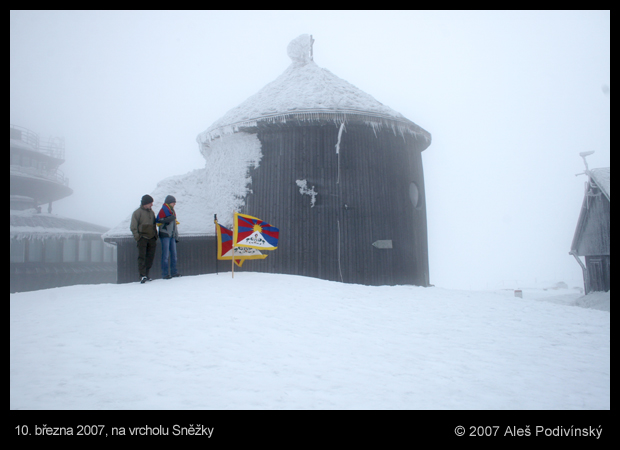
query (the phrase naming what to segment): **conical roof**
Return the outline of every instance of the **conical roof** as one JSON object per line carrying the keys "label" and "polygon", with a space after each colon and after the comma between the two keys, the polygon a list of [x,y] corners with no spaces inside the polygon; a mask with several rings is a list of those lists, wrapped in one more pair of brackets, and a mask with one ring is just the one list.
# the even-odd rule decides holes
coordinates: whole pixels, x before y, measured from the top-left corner
{"label": "conical roof", "polygon": [[317,65],[311,58],[312,37],[304,33],[289,43],[288,54],[292,61],[289,67],[277,78],[238,106],[228,112],[197,137],[198,144],[209,146],[210,141],[222,135],[236,132],[243,128],[254,127],[261,121],[284,122],[288,119],[307,120],[333,120],[337,122],[345,122],[349,120],[360,120],[374,127],[388,126],[402,133],[407,132],[423,138],[426,142],[425,149],[430,143],[430,134],[403,116],[353,85]]}

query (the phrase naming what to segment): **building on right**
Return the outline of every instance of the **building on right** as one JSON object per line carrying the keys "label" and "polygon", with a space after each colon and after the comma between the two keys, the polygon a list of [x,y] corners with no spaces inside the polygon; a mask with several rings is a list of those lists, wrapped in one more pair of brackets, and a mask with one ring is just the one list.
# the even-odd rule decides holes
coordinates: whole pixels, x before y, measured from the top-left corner
{"label": "building on right", "polygon": [[[570,254],[574,256],[582,269],[584,281],[584,290],[586,294],[596,291],[610,291],[610,168],[588,169],[587,162],[585,174],[588,178],[586,185],[584,197],[571,248]],[[590,152],[581,155],[584,159]],[[580,257],[586,258],[584,263]]]}

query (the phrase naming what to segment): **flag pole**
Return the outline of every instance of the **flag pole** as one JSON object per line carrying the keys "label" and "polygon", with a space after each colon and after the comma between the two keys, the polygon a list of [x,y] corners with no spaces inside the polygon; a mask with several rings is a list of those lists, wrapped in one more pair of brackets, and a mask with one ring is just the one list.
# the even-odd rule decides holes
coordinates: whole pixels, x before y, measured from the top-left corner
{"label": "flag pole", "polygon": [[217,225],[218,224],[217,219],[217,214],[214,214],[215,234],[216,239],[215,246],[215,269],[216,275],[219,275],[218,270],[218,242],[217,238],[218,234]]}
{"label": "flag pole", "polygon": [[234,266],[235,264],[234,253],[235,246],[234,235],[235,220],[234,222],[235,213],[234,210],[233,213],[233,231],[232,250],[232,277],[234,280]]}
{"label": "flag pole", "polygon": [[234,249],[235,247],[234,248],[234,243],[233,241],[232,254],[232,278],[234,278]]}

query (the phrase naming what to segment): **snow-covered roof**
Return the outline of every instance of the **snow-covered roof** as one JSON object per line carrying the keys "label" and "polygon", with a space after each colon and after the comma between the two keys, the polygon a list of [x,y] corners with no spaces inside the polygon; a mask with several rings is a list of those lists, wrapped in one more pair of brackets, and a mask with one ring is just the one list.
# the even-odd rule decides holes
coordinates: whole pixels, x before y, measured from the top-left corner
{"label": "snow-covered roof", "polygon": [[315,120],[331,119],[339,123],[352,119],[360,120],[374,127],[388,126],[401,133],[406,132],[422,137],[429,146],[431,138],[430,134],[414,123],[353,85],[317,65],[311,57],[312,38],[305,33],[289,43],[288,54],[292,61],[289,67],[277,78],[238,106],[232,109],[196,137],[200,146],[209,146],[212,140],[222,135],[234,133],[243,128],[252,127],[263,121],[284,122],[288,119]]}
{"label": "snow-covered roof", "polygon": [[49,238],[59,238],[80,237],[86,235],[101,235],[109,229],[102,226],[43,212],[38,213],[33,209],[21,211],[10,211],[10,239]]}
{"label": "snow-covered roof", "polygon": [[590,170],[590,176],[597,185],[601,190],[608,200],[610,200],[610,168],[608,167],[606,168],[599,168]]}

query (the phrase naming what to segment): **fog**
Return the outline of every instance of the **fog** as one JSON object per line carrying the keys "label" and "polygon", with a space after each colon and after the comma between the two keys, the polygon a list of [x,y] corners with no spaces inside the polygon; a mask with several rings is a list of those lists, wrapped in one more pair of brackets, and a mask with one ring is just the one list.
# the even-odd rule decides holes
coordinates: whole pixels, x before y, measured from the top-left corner
{"label": "fog", "polygon": [[590,168],[610,166],[610,11],[463,12],[247,11],[10,11],[10,123],[36,131],[41,138],[64,136],[66,161],[61,167],[75,194],[54,203],[53,213],[111,227],[132,213],[143,194],[151,192],[160,180],[204,167],[195,136],[283,72],[291,64],[285,48],[292,39],[305,32],[314,36],[314,61],[431,132],[432,144],[423,152],[429,236],[430,281],[437,286],[461,288],[510,288],[563,281],[571,286],[582,286],[581,270],[569,251],[583,197],[585,176],[575,177],[584,167],[579,152],[595,150],[588,160]]}

